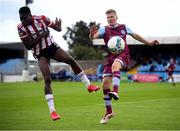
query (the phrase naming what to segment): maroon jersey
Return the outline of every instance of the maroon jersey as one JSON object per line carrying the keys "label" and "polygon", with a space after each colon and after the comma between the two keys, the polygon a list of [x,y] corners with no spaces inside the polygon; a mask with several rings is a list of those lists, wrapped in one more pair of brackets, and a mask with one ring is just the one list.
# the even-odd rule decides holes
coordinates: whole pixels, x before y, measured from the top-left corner
{"label": "maroon jersey", "polygon": [[175,68],[175,63],[170,63],[168,66],[167,72],[169,73],[167,74],[171,76],[172,75]]}
{"label": "maroon jersey", "polygon": [[114,60],[116,60],[120,61],[123,66],[126,67],[127,67],[127,66],[130,62],[130,57],[129,50],[126,40],[127,33],[126,28],[124,24],[118,24],[118,26],[113,28],[108,26],[105,27],[105,34],[103,36],[104,41],[107,47],[107,44],[110,38],[114,36],[120,36],[125,42],[125,48],[122,52],[118,54],[114,54],[109,51],[108,50],[108,55],[106,60],[105,63],[105,68],[104,73],[112,73],[111,70],[112,62],[113,64]]}

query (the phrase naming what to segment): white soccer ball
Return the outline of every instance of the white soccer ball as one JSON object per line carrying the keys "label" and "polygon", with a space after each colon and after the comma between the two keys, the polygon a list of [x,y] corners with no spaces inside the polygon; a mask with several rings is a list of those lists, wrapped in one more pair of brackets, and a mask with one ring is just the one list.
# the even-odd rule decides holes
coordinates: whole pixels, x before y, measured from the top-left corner
{"label": "white soccer ball", "polygon": [[112,36],[114,37],[110,38],[107,45],[110,52],[114,54],[118,54],[122,52],[123,51],[125,47],[125,43],[123,39],[119,36]]}

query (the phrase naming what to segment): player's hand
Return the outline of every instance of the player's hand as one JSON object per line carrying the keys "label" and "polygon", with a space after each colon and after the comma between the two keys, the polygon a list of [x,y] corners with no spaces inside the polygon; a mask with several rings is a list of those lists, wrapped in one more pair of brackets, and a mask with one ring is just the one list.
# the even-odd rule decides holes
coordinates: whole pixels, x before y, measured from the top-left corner
{"label": "player's hand", "polygon": [[49,31],[50,30],[47,29],[43,30],[43,31],[40,35],[41,38],[46,37],[50,36],[49,35]]}
{"label": "player's hand", "polygon": [[89,34],[90,38],[93,38],[94,34],[96,34],[98,31],[98,29],[95,24],[91,26],[90,29]]}
{"label": "player's hand", "polygon": [[44,32],[44,37],[48,37],[49,35],[49,30],[47,28]]}
{"label": "player's hand", "polygon": [[150,46],[154,45],[158,45],[159,43],[159,41],[158,40],[154,40],[150,42],[149,43]]}
{"label": "player's hand", "polygon": [[58,31],[61,31],[62,27],[61,29],[61,23],[62,21],[59,17],[59,20],[56,16],[55,22],[55,26]]}

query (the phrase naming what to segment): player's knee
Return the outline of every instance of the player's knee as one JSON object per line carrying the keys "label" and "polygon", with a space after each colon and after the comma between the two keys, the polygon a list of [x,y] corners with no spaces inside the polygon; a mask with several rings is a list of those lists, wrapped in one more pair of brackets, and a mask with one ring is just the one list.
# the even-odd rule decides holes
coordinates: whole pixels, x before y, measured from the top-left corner
{"label": "player's knee", "polygon": [[104,90],[105,89],[106,89],[110,87],[110,82],[106,81],[103,81],[102,85]]}
{"label": "player's knee", "polygon": [[114,62],[111,67],[112,71],[117,71],[123,68],[120,62]]}
{"label": "player's knee", "polygon": [[118,65],[114,64],[113,64],[111,68],[113,72],[114,71],[121,69],[120,68]]}

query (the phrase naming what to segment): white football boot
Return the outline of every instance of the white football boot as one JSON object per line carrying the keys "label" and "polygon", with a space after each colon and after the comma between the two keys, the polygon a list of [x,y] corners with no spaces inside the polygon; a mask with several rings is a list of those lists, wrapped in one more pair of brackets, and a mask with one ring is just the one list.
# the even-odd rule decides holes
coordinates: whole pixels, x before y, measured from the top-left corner
{"label": "white football boot", "polygon": [[110,118],[114,117],[115,115],[113,112],[111,113],[106,113],[103,117],[100,122],[100,124],[106,124]]}

